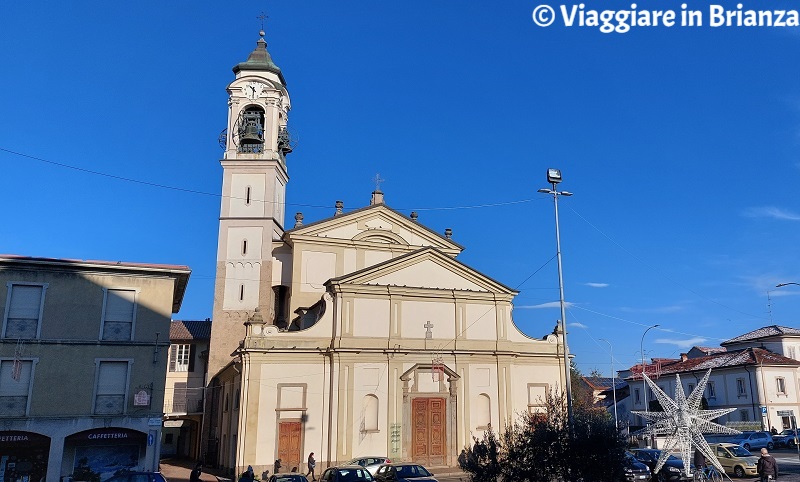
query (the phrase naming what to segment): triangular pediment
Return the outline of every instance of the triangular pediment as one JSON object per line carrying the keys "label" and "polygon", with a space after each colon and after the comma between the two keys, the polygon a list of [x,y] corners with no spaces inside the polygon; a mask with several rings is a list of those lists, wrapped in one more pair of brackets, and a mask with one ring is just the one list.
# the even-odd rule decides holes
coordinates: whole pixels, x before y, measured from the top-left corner
{"label": "triangular pediment", "polygon": [[400,246],[406,249],[420,247],[434,247],[452,255],[458,254],[463,249],[459,244],[383,204],[376,204],[347,213],[341,214],[290,230],[285,233],[285,239],[290,242],[301,239],[309,241],[315,238],[325,238],[325,240],[342,240],[371,244]]}
{"label": "triangular pediment", "polygon": [[516,295],[516,291],[496,281],[434,248],[422,248],[422,249],[406,254],[341,277],[331,279],[328,284],[338,285],[349,284],[353,285],[398,286],[413,288],[467,291]]}

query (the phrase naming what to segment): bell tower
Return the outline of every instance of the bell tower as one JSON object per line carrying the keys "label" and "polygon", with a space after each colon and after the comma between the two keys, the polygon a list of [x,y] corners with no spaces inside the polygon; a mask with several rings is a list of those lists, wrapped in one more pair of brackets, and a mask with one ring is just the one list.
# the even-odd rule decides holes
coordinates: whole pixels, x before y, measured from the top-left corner
{"label": "bell tower", "polygon": [[273,243],[280,240],[284,231],[285,207],[285,190],[288,179],[286,157],[292,150],[287,124],[291,104],[284,77],[267,50],[267,44],[262,30],[255,48],[245,60],[232,68],[236,79],[226,88],[229,95],[227,128],[219,138],[225,153],[222,159],[223,177],[211,343],[208,370],[212,377],[231,360],[230,355],[245,336],[244,322],[259,307],[266,322],[272,322],[272,257]]}

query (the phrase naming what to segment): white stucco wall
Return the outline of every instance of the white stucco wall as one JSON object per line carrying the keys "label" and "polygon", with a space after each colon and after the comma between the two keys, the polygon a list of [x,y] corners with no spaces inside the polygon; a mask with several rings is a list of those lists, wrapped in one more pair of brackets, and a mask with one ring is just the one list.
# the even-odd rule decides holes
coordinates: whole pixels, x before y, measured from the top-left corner
{"label": "white stucco wall", "polygon": [[390,301],[387,299],[363,298],[357,298],[354,302],[354,318],[359,321],[353,325],[353,335],[359,337],[367,337],[388,338],[389,332]]}
{"label": "white stucco wall", "polygon": [[429,321],[433,323],[432,334],[434,340],[451,340],[456,337],[455,328],[454,309],[452,303],[403,301],[401,309],[400,331],[402,337],[424,339],[426,332],[425,324]]}

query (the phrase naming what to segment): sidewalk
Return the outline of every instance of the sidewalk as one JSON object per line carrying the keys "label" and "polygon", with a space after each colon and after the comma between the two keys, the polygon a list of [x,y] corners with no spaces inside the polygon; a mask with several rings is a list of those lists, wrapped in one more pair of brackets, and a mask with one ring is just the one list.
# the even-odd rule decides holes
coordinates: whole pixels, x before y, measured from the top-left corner
{"label": "sidewalk", "polygon": [[[189,482],[191,471],[195,468],[196,462],[185,459],[165,459],[160,462],[161,472],[169,482]],[[221,479],[205,470],[208,470],[205,466],[201,475],[202,482],[217,482]]]}

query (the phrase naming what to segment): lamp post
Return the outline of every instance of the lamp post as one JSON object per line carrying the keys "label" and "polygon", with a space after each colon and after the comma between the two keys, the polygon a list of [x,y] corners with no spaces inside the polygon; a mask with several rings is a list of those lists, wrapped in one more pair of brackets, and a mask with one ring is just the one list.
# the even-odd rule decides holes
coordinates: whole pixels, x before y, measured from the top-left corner
{"label": "lamp post", "polygon": [[642,357],[642,377],[644,394],[645,410],[646,413],[649,412],[649,405],[647,393],[648,393],[647,383],[645,381],[644,376],[646,372],[645,367],[645,356],[643,348],[643,341],[648,331],[652,329],[660,326],[660,324],[656,324],[647,328],[644,332],[641,339],[640,345],[640,349]]}
{"label": "lamp post", "polygon": [[617,406],[616,391],[616,372],[614,371],[613,352],[613,347],[611,343],[606,339],[600,338],[599,340],[606,342],[610,348],[611,361],[612,379],[612,386],[613,396],[614,410],[615,428],[619,431],[618,424]]}
{"label": "lamp post", "polygon": [[563,337],[564,359],[564,366],[565,378],[569,431],[572,435],[573,419],[573,411],[569,354],[569,350],[567,340],[567,331],[565,319],[565,308],[562,263],[560,244],[559,216],[558,211],[558,196],[572,196],[570,192],[557,190],[557,184],[562,181],[561,170],[551,168],[547,170],[547,181],[551,184],[552,189],[543,188],[537,191],[541,193],[552,194],[554,199],[555,219],[555,228],[557,248],[557,259],[561,317],[561,321]]}

